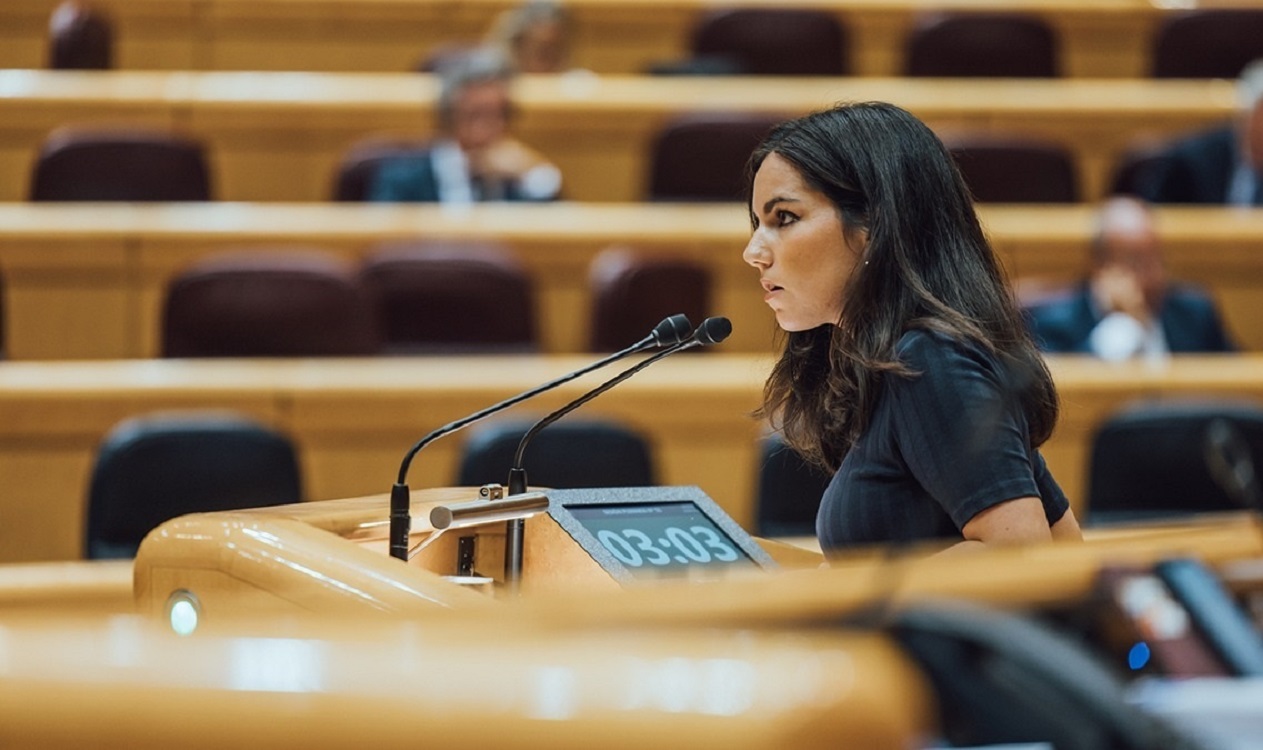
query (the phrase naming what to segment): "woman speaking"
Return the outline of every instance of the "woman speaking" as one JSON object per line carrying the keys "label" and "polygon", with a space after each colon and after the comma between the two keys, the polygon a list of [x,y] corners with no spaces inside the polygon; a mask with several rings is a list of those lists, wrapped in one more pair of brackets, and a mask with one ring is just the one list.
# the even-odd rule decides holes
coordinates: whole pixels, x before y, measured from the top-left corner
{"label": "woman speaking", "polygon": [[1052,379],[1022,321],[1000,267],[980,227],[969,192],[944,146],[924,124],[902,109],[882,102],[843,105],[778,125],[750,158],[750,210],[753,232],[742,258],[758,271],[766,301],[786,335],[782,352],[765,386],[762,411],[801,455],[835,473],[818,510],[817,533],[825,553],[856,544],[950,538],[961,547],[1082,538],[1076,519],[1038,450],[1055,426],[1059,406]]}

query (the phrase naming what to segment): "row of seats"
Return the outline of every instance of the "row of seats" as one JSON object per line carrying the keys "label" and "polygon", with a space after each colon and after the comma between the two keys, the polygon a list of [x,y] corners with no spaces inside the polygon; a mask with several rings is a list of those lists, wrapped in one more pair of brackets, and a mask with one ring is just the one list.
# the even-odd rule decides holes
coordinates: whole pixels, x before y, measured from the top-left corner
{"label": "row of seats", "polygon": [[[513,353],[537,351],[539,342],[531,278],[509,250],[494,242],[390,241],[371,250],[358,268],[312,250],[262,254],[241,251],[212,256],[183,270],[169,283],[163,311],[162,355],[168,357],[345,356],[378,354]],[[598,253],[591,265],[592,308],[590,346],[592,351],[615,351],[635,342],[665,316],[682,312],[695,321],[703,320],[710,310],[710,279],[705,267],[683,258],[643,254],[621,246]]]}
{"label": "row of seats", "polygon": [[[288,437],[237,414],[152,415],[123,422],[107,435],[99,449],[89,492],[85,547],[88,558],[131,557],[147,531],[177,515],[301,502],[300,462]],[[1259,508],[1263,497],[1255,467],[1263,466],[1263,407],[1246,403],[1165,402],[1136,404],[1119,412],[1101,427],[1093,440],[1087,521],[1096,524],[1148,520],[1182,514]],[[539,432],[523,454],[532,485],[562,488],[650,486],[657,482],[650,445],[634,431],[611,421],[568,419]],[[816,509],[830,477],[805,463],[774,434],[761,441],[754,534],[762,536],[813,536]],[[464,446],[455,485],[468,486],[505,482],[519,442],[531,422],[503,421],[474,429]]]}
{"label": "row of seats", "polygon": [[[206,201],[214,196],[205,148],[195,140],[170,133],[73,128],[55,131],[40,149],[31,178],[30,198],[34,201]],[[746,160],[778,118],[759,114],[718,114],[696,113],[675,118],[660,130],[649,151],[648,201],[740,201],[744,196]],[[944,139],[977,199],[984,202],[1019,203],[1068,203],[1080,200],[1080,180],[1072,153],[1055,143],[1024,136],[945,134]],[[336,201],[364,201],[375,172],[382,164],[423,147],[421,143],[369,139],[351,148],[339,166],[331,193]],[[1151,145],[1127,155],[1116,168],[1113,192],[1135,192],[1158,152]]]}
{"label": "row of seats", "polygon": [[[718,9],[702,17],[690,33],[690,59],[659,64],[648,72],[778,75],[847,75],[850,71],[850,30],[828,11],[785,8]],[[1011,13],[945,12],[926,12],[913,26],[904,47],[904,73],[909,76],[993,77],[1056,77],[1061,71],[1057,36],[1048,23],[1037,16]],[[1162,78],[1233,78],[1248,61],[1263,55],[1263,11],[1251,9],[1201,9],[1168,15],[1159,26],[1152,41],[1152,76]],[[50,22],[49,66],[64,69],[102,69],[112,67],[113,26],[105,14],[75,2],[60,7]]]}

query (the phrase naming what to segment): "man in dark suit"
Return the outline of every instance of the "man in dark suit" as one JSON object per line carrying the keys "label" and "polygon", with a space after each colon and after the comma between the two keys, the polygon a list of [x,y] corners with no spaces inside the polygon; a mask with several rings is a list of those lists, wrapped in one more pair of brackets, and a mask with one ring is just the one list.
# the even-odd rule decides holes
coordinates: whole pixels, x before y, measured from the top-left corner
{"label": "man in dark suit", "polygon": [[1154,170],[1151,184],[1141,187],[1140,193],[1153,203],[1213,204],[1222,205],[1263,205],[1263,60],[1256,60],[1243,70],[1237,85],[1241,114],[1235,123],[1199,133],[1176,142],[1164,152]]}
{"label": "man in dark suit", "polygon": [[1100,213],[1098,229],[1093,241],[1093,266],[1088,280],[1066,294],[1033,305],[1025,310],[1033,334],[1044,351],[1090,353],[1109,360],[1187,352],[1219,352],[1235,350],[1209,295],[1192,285],[1171,283],[1167,277],[1154,224],[1147,206],[1136,199],[1119,197],[1107,202]]}
{"label": "man in dark suit", "polygon": [[478,50],[455,58],[440,70],[441,88],[437,109],[439,136],[427,147],[382,163],[371,180],[367,192],[368,200],[392,202],[413,201],[455,204],[497,200],[538,201],[556,199],[561,189],[561,174],[555,166],[509,134],[511,112],[509,67],[499,55],[489,50]]}

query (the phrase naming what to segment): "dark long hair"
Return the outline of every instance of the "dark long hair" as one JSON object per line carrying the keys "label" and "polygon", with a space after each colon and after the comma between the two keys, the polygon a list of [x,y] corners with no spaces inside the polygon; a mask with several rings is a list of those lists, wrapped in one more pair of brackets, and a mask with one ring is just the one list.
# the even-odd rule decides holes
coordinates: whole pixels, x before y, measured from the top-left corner
{"label": "dark long hair", "polygon": [[1058,402],[1052,379],[1020,316],[1004,274],[981,229],[969,192],[944,145],[924,124],[903,109],[882,102],[844,104],[778,125],[752,155],[747,168],[750,182],[765,158],[772,152],[794,165],[808,185],[824,194],[836,206],[845,227],[867,230],[867,246],[844,288],[839,322],[787,335],[781,356],[765,385],[761,415],[769,417],[799,454],[833,472],[869,422],[882,377],[887,375],[916,376],[896,358],[895,346],[905,331],[920,328],[978,345],[998,358],[1009,370],[1016,396],[1029,424],[1032,447],[1047,441],[1057,420]]}

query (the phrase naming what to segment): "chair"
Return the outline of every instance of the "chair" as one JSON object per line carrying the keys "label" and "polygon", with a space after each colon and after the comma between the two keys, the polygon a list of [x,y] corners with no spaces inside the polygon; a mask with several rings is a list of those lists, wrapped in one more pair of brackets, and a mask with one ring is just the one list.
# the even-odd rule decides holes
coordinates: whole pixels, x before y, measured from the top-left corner
{"label": "chair", "polygon": [[1018,77],[1045,78],[1058,76],[1057,39],[1046,22],[1037,17],[1003,13],[933,13],[921,16],[914,24],[906,43],[905,75],[921,77]]}
{"label": "chair", "polygon": [[368,200],[372,182],[377,171],[382,163],[415,152],[424,147],[421,142],[395,139],[369,138],[355,144],[344,154],[337,169],[332,190],[333,201],[342,202],[360,202]]}
{"label": "chair", "polygon": [[31,201],[205,201],[211,199],[211,186],[206,157],[202,145],[196,141],[176,134],[144,130],[120,130],[65,128],[55,131],[45,140],[37,157],[31,182],[30,197]]}
{"label": "chair", "polygon": [[1078,200],[1078,178],[1073,158],[1065,149],[1057,145],[1020,137],[979,135],[973,136],[944,137],[944,142],[953,156],[976,201],[1006,203],[1072,203]]}
{"label": "chair", "polygon": [[703,17],[693,30],[691,52],[695,57],[731,60],[744,75],[846,76],[849,66],[849,42],[847,33],[835,16],[825,11],[798,9],[764,9],[747,8],[716,10]]}
{"label": "chair", "polygon": [[772,433],[761,440],[756,506],[755,535],[764,537],[787,536],[815,536],[816,518],[821,500],[831,478],[825,471],[808,463],[787,445],[779,434]]}
{"label": "chair", "polygon": [[648,199],[652,201],[709,202],[738,202],[744,199],[746,180],[746,165],[750,155],[768,133],[782,118],[757,114],[719,113],[695,113],[677,117],[667,122],[657,133],[651,149],[648,182]]}
{"label": "chair", "polygon": [[[609,421],[567,417],[538,432],[526,449],[523,462],[530,485],[561,489],[650,486],[655,485],[655,473],[649,447],[644,438],[628,428]],[[525,421],[503,421],[475,430],[464,446],[456,484],[463,486],[475,486],[491,483],[505,484],[521,437],[534,422]]]}
{"label": "chair", "polygon": [[113,28],[109,17],[101,11],[76,0],[67,0],[56,7],[50,17],[48,67],[54,69],[109,69],[113,67]]}
{"label": "chair", "polygon": [[171,518],[186,514],[298,503],[301,499],[300,473],[294,448],[287,437],[244,416],[228,413],[169,413],[129,419],[112,428],[100,445],[91,475],[84,550],[89,559],[134,557],[140,542],[149,531]]}
{"label": "chair", "polygon": [[167,357],[338,356],[375,354],[380,350],[380,339],[370,299],[354,271],[344,263],[313,252],[295,250],[281,253],[270,251],[228,253],[206,259],[182,271],[168,285],[163,314],[162,354]]}
{"label": "chair", "polygon": [[1090,460],[1087,521],[1094,525],[1205,512],[1262,508],[1256,467],[1263,467],[1263,407],[1250,403],[1226,401],[1134,402],[1109,418],[1093,437]]}
{"label": "chair", "polygon": [[406,241],[385,243],[366,258],[359,275],[373,302],[388,353],[510,353],[535,351],[539,346],[531,278],[506,247],[494,242],[460,241]]}
{"label": "chair", "polygon": [[1202,9],[1166,15],[1156,30],[1152,46],[1152,76],[1156,78],[1236,78],[1249,62],[1263,56],[1263,9]]}
{"label": "chair", "polygon": [[1165,169],[1169,156],[1169,149],[1163,144],[1153,144],[1146,143],[1135,145],[1129,148],[1120,156],[1112,175],[1109,191],[1109,195],[1130,195],[1146,200],[1152,200],[1157,194],[1157,181]]}
{"label": "chair", "polygon": [[590,267],[589,282],[593,300],[589,349],[595,352],[611,352],[620,350],[643,338],[656,324],[669,315],[683,313],[696,325],[706,318],[711,308],[711,281],[706,267],[686,258],[644,254],[625,247],[616,246],[604,250],[594,258]]}

